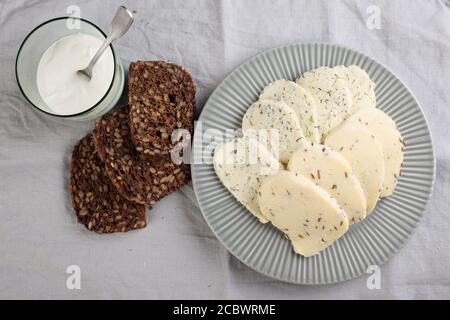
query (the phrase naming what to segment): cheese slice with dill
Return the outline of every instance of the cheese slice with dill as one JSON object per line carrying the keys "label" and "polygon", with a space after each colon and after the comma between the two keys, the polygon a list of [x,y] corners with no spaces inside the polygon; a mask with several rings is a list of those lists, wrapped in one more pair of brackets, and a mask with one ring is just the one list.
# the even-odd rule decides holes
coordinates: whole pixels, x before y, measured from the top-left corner
{"label": "cheese slice with dill", "polygon": [[330,146],[335,150],[341,153],[346,159],[350,165],[354,174],[358,179],[365,194],[367,205],[367,213],[370,213],[374,208],[380,195],[382,189],[385,173],[385,167],[382,148],[377,138],[367,129],[359,125],[343,125],[335,130],[326,137],[325,144]]}
{"label": "cheese slice with dill", "polygon": [[350,224],[358,222],[366,217],[366,200],[364,192],[357,177],[354,175],[350,165],[343,155],[329,147],[321,144],[304,143],[291,157],[288,166],[288,170],[294,173],[300,174],[307,178],[328,192],[332,197],[336,199],[338,204],[345,212],[348,217]]}
{"label": "cheese slice with dill", "polygon": [[299,85],[311,93],[316,102],[317,116],[317,121],[322,140],[333,128],[337,127],[337,126],[350,116],[352,108],[352,99],[351,94],[348,88],[345,84],[331,68],[325,67],[322,67],[305,73],[299,77],[296,81]]}
{"label": "cheese slice with dill", "polygon": [[300,126],[297,115],[288,105],[281,101],[265,100],[259,100],[251,105],[245,114],[242,121],[242,129],[245,136],[256,137],[259,142],[267,146],[268,150],[274,154],[277,159],[284,163],[288,161],[291,155],[304,138],[303,132]]}
{"label": "cheese slice with dill", "polygon": [[257,194],[261,184],[266,177],[278,171],[280,164],[270,152],[253,138],[241,137],[217,145],[214,151],[213,164],[215,172],[222,183],[238,201],[263,223],[267,223],[267,219],[261,214],[258,203]]}
{"label": "cheese slice with dill", "polygon": [[355,65],[345,66],[341,65],[333,68],[333,69],[338,75],[341,80],[345,83],[349,90],[352,96],[352,108],[351,112],[354,113],[362,108],[376,108],[375,85],[366,72],[366,71]]}
{"label": "cheese slice with dill", "polygon": [[309,92],[292,81],[284,80],[276,80],[265,87],[259,96],[259,100],[270,100],[281,101],[287,104],[296,114],[304,134],[305,138],[312,142],[316,143],[320,142],[320,136],[318,128],[317,119],[316,104],[313,97]]}
{"label": "cheese slice with dill", "polygon": [[261,211],[273,225],[285,234],[291,242],[295,252],[304,256],[308,257],[316,254],[330,245],[344,234],[348,229],[348,220],[346,215],[333,198],[323,189],[301,175],[295,175],[294,173],[286,171],[280,171],[280,172],[265,179],[259,191],[258,198]]}

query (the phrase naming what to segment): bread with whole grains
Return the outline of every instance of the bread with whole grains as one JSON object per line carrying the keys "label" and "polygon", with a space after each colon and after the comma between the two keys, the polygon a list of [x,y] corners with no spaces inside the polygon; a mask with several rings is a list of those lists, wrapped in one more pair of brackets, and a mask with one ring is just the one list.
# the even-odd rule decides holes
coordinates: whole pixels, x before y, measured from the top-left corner
{"label": "bread with whole grains", "polygon": [[193,128],[193,120],[195,105],[195,87],[192,77],[181,66],[161,61],[140,61],[131,63],[129,68],[128,89],[130,112],[129,116],[130,120],[131,138],[138,152],[153,155],[166,155],[171,151],[176,143],[172,142],[172,133],[178,129],[187,130],[192,136]]}
{"label": "bread with whole grains", "polygon": [[72,205],[76,213],[79,222],[85,226],[88,230],[100,233],[105,233],[124,232],[137,229],[145,228],[147,224],[146,219],[145,208],[143,205],[134,203],[126,199],[115,189],[106,173],[104,164],[97,155],[97,153],[91,133],[78,142],[73,149],[70,167],[71,178],[70,179],[70,191],[72,198]]}
{"label": "bread with whole grains", "polygon": [[152,206],[160,199],[175,191],[188,182],[190,178],[190,174],[189,165],[183,164],[178,165],[173,162],[170,155],[160,156],[154,156],[136,151],[136,150],[131,140],[129,120],[129,107],[126,106],[97,120],[93,134],[94,138],[100,158],[105,162],[106,167],[106,171],[112,182],[119,192],[126,198],[131,201]]}

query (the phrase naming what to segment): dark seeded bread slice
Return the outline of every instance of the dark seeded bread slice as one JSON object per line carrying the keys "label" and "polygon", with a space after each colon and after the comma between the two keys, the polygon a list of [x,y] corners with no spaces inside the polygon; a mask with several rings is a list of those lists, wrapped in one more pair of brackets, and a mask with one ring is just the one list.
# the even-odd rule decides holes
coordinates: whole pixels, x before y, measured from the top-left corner
{"label": "dark seeded bread slice", "polygon": [[98,156],[91,133],[75,145],[72,155],[70,170],[71,174],[70,185],[70,189],[72,197],[72,204],[74,208],[79,222],[83,224],[87,229],[99,233],[106,233],[123,232],[142,228],[146,227],[146,221],[145,206],[133,203],[127,200],[119,194],[113,186],[105,171],[105,166]]}
{"label": "dark seeded bread slice", "polygon": [[94,129],[94,140],[101,159],[105,162],[107,174],[118,191],[126,198],[131,201],[152,206],[155,202],[184,185],[190,178],[190,173],[189,166],[184,164],[178,165],[174,164],[171,160],[170,155],[164,156],[153,156],[136,151],[130,137],[130,130],[128,118],[129,114],[129,107],[127,106],[105,116],[98,120]]}
{"label": "dark seeded bread slice", "polygon": [[195,86],[191,77],[184,69],[177,65],[160,61],[139,61],[130,64],[128,84],[129,103],[131,110],[130,114],[131,136],[137,151],[152,155],[167,155],[174,146],[171,141],[171,133],[177,129],[186,129],[192,136],[193,126],[193,119],[195,104]]}

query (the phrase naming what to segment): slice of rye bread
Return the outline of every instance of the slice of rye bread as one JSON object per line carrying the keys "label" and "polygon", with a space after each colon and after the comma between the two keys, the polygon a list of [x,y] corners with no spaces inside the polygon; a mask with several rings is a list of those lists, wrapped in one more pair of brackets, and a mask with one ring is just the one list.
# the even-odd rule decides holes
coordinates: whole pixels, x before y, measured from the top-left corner
{"label": "slice of rye bread", "polygon": [[87,229],[99,233],[105,233],[124,232],[146,227],[146,219],[145,206],[128,201],[116,191],[105,171],[105,166],[98,156],[91,133],[78,142],[75,146],[72,155],[70,167],[71,176],[70,181],[70,189],[72,197],[72,204],[77,216],[79,222],[83,224]]}
{"label": "slice of rye bread", "polygon": [[105,163],[107,172],[113,184],[122,195],[129,200],[134,202],[153,206],[155,202],[172,192],[178,189],[189,181],[190,177],[189,165],[182,164],[178,166],[172,162],[170,155],[164,156],[152,156],[136,151],[134,146],[131,140],[129,122],[129,107],[126,106],[97,120],[93,133],[95,143],[100,157]]}
{"label": "slice of rye bread", "polygon": [[131,109],[130,115],[131,133],[132,140],[137,150],[152,155],[167,155],[174,146],[171,136],[175,129],[186,129],[192,136],[193,128],[193,119],[195,104],[195,86],[191,76],[181,66],[161,61],[140,61],[130,63],[128,83],[129,104]]}

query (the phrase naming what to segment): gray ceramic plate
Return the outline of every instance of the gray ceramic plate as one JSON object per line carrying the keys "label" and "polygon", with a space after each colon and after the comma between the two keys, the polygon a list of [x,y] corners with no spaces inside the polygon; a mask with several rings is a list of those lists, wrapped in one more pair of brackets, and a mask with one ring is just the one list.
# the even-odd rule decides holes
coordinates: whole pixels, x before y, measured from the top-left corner
{"label": "gray ceramic plate", "polygon": [[[252,58],[233,71],[217,88],[206,103],[200,116],[201,126],[197,125],[194,137],[192,175],[195,192],[205,219],[217,237],[232,254],[248,266],[263,274],[284,281],[301,284],[327,284],[351,279],[364,274],[370,265],[381,265],[405,244],[423,215],[428,200],[432,192],[435,173],[435,160],[430,132],[422,111],[414,96],[396,76],[381,64],[362,54],[341,46],[328,44],[297,44],[266,51]],[[378,107],[394,119],[405,140],[406,146],[402,174],[394,195],[378,202],[376,209],[367,219],[355,225],[340,239],[318,255],[306,259],[294,253],[288,240],[270,224],[263,225],[238,203],[219,181],[210,162],[214,145],[231,135],[223,135],[226,128],[239,128],[243,116],[250,104],[254,102],[265,85],[277,79],[293,79],[306,71],[322,66],[342,65],[355,64],[366,70],[375,83]]]}

